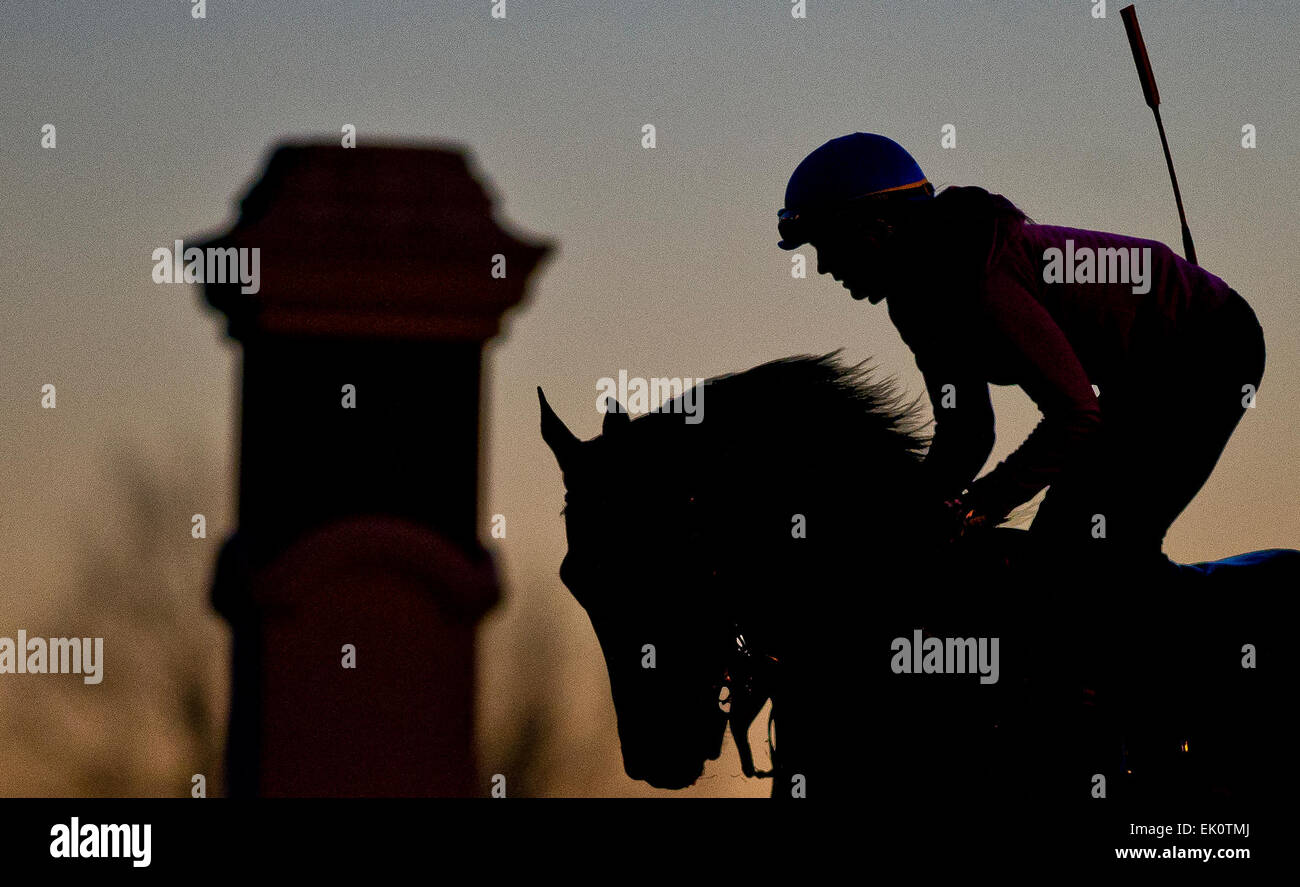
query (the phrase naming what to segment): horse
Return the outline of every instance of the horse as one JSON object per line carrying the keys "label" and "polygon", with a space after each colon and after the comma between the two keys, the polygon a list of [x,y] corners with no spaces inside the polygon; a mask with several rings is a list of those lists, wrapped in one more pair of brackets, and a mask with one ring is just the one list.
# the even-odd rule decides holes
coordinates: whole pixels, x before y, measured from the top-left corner
{"label": "horse", "polygon": [[[664,790],[689,787],[719,755],[729,725],[746,775],[772,778],[772,797],[828,796],[862,791],[862,780],[883,797],[978,795],[1016,804],[1042,797],[1097,796],[1098,776],[1114,796],[1253,794],[1263,778],[1225,735],[1258,720],[1263,698],[1255,670],[1235,667],[1243,648],[1262,638],[1259,588],[1293,588],[1300,573],[1300,551],[1276,548],[1209,563],[1180,565],[1137,597],[1153,605],[1114,608],[1113,587],[1143,577],[1110,575],[1085,563],[1062,564],[1034,548],[1026,531],[998,527],[952,545],[938,529],[932,507],[921,495],[929,438],[919,398],[906,402],[893,381],[877,381],[869,362],[846,366],[836,352],[788,357],[703,381],[704,421],[688,422],[678,398],[634,420],[610,397],[599,436],[583,442],[554,413],[540,387],[541,433],[563,473],[567,543],[559,576],[589,617],[607,665],[625,773]],[[771,771],[757,770],[745,737],[756,714],[770,701]],[[960,668],[926,668],[912,641],[928,651],[970,652]],[[1170,596],[1216,609],[1192,625],[1167,603]],[[974,673],[975,650],[992,655],[997,674]],[[1172,657],[1181,666],[1174,681],[1160,669]]]}

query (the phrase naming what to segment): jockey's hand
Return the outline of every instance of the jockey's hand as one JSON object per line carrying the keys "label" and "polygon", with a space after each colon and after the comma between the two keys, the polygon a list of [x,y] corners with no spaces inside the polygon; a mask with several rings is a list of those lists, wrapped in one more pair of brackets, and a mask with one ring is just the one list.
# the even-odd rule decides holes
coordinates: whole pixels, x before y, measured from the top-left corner
{"label": "jockey's hand", "polygon": [[950,544],[996,525],[989,515],[981,513],[978,508],[969,503],[968,499],[962,496],[956,496],[943,501],[944,525],[944,539]]}

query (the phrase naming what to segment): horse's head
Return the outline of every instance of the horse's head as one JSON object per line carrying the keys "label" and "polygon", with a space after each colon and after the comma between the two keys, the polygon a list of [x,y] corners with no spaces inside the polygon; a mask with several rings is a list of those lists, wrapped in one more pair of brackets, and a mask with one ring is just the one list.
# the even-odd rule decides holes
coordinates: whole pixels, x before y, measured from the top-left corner
{"label": "horse's head", "polygon": [[[539,388],[542,434],[565,475],[568,550],[560,576],[590,616],[608,666],[626,772],[657,787],[685,787],[700,775],[705,760],[717,758],[729,719],[745,773],[757,775],[745,738],[750,724],[768,698],[791,718],[782,728],[784,769],[799,765],[807,745],[796,697],[838,671],[844,654],[827,619],[859,628],[866,605],[878,606],[888,595],[857,593],[872,573],[881,589],[880,572],[890,557],[912,563],[910,535],[918,529],[923,438],[915,404],[902,401],[891,383],[874,382],[864,364],[846,367],[832,354],[784,358],[703,382],[711,403],[708,423],[689,424],[675,408],[633,420],[615,403],[606,413],[601,436],[581,442],[551,410]],[[727,713],[718,704],[724,682],[729,693]]]}
{"label": "horse's head", "polygon": [[702,772],[705,760],[719,757],[727,715],[719,706],[720,689],[733,637],[724,603],[709,594],[710,557],[695,535],[691,515],[701,491],[686,464],[664,449],[665,420],[673,418],[664,413],[633,421],[617,406],[606,413],[601,436],[583,443],[552,412],[539,387],[543,437],[562,468],[566,489],[564,512],[569,549],[559,572],[562,580],[589,615],[605,657],[614,701],[626,774],[660,788],[680,789],[693,783]]}

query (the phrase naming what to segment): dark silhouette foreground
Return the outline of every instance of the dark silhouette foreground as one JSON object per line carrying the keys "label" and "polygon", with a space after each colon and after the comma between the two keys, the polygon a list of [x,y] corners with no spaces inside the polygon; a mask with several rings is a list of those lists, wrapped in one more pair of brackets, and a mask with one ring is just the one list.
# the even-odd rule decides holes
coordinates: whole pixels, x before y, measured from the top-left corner
{"label": "dark silhouette foreground", "polygon": [[[1300,575],[1300,551],[1275,549],[1167,571],[1081,557],[1066,562],[1034,545],[1026,532],[997,528],[944,545],[923,489],[926,438],[918,411],[860,367],[843,367],[833,355],[784,359],[705,382],[704,421],[693,425],[667,409],[632,421],[620,408],[605,415],[601,436],[580,442],[541,396],[542,433],[564,473],[568,543],[560,577],[591,616],[609,671],[627,775],[664,788],[685,788],[720,751],[727,719],[718,699],[729,691],[733,734],[741,736],[765,699],[772,698],[776,733],[772,796],[854,794],[890,799],[965,797],[987,806],[1089,799],[1102,774],[1108,798],[1189,799],[1219,794],[1250,798],[1265,791],[1273,752],[1263,671],[1243,667],[1243,656],[1264,642],[1276,608]],[[999,638],[998,681],[982,684],[976,674],[896,674],[893,643],[918,631],[936,638]]]}
{"label": "dark silhouette foreground", "polygon": [[[1108,557],[1174,570],[1161,548],[1168,529],[1207,480],[1239,421],[1255,401],[1267,360],[1264,333],[1252,308],[1226,281],[1159,242],[1110,232],[1036,223],[1009,199],[976,186],[951,186],[937,193],[914,158],[900,144],[882,135],[858,132],[830,140],[806,156],[790,177],[777,225],[785,251],[815,246],[818,272],[842,282],[856,300],[888,301],[888,317],[914,354],[934,407],[936,425],[927,460],[930,499],[945,503],[959,528],[993,525],[1050,486],[1032,528],[1038,546],[1052,546],[1065,559]],[[996,441],[989,385],[1018,385],[1043,412],[1043,419],[1017,449],[976,480]]]}

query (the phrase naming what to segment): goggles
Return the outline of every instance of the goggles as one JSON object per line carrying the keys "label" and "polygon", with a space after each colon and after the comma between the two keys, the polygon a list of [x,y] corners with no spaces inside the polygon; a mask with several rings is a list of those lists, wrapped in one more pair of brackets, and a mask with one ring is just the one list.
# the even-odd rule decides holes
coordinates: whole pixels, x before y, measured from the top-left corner
{"label": "goggles", "polygon": [[905,199],[933,197],[934,187],[925,179],[917,183],[867,194],[837,204],[809,209],[782,209],[778,211],[778,231],[782,238],[778,245],[781,249],[792,250],[809,242],[813,238],[851,225],[853,230],[878,238],[886,236],[892,229],[887,222],[875,215],[881,205]]}

